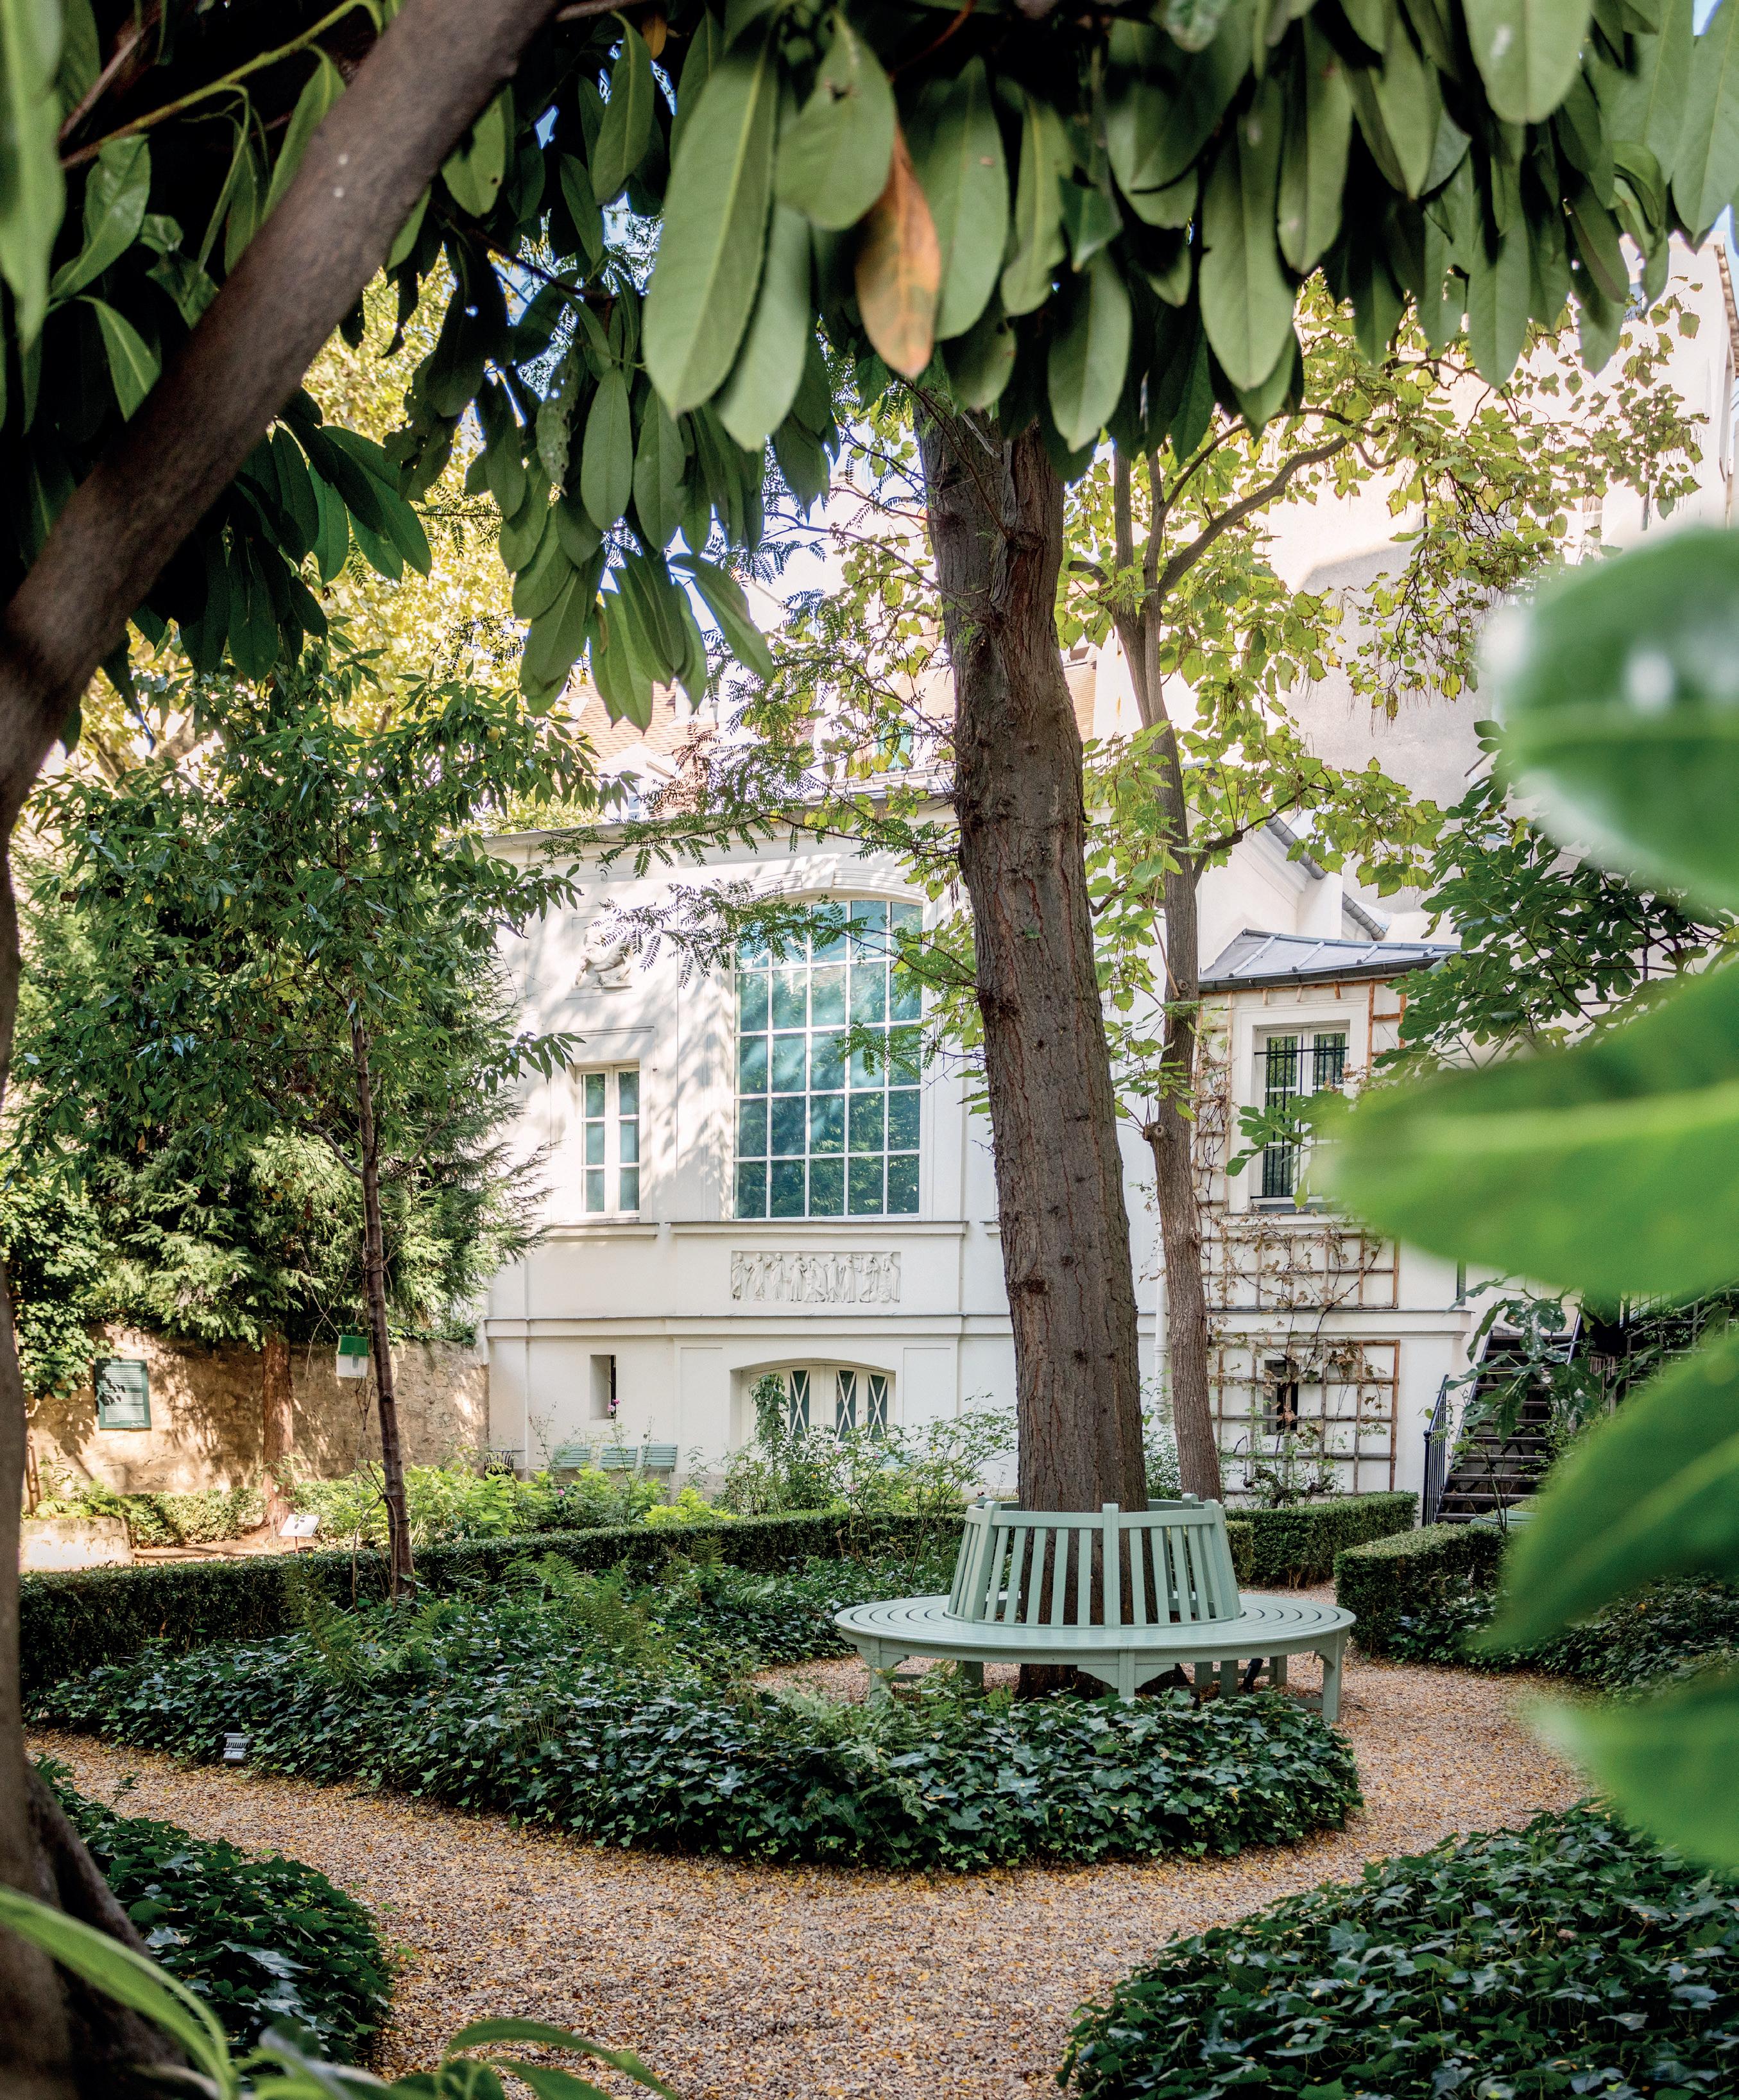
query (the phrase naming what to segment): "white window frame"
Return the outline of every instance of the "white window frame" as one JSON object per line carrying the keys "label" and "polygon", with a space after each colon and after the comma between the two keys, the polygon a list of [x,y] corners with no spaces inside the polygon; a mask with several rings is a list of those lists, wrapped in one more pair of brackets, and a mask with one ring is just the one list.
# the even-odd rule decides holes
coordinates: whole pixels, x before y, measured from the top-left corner
{"label": "white window frame", "polygon": [[[643,1200],[645,1101],[641,1067],[636,1061],[586,1068],[575,1070],[579,1214],[583,1218],[632,1218],[640,1215]],[[593,1082],[603,1082],[603,1114],[592,1114]],[[632,1082],[632,1113],[623,1114],[622,1099],[623,1080]],[[592,1203],[592,1175],[602,1174],[604,1202]],[[622,1202],[624,1173],[632,1176],[632,1203]],[[592,1133],[601,1128],[601,1143],[594,1148]],[[625,1144],[625,1134],[632,1128],[632,1140]],[[599,1159],[592,1158],[595,1148],[602,1154]]]}
{"label": "white window frame", "polygon": [[[1258,1110],[1269,1105],[1270,1049],[1288,1038],[1296,1040],[1297,1070],[1290,1099],[1310,1098],[1319,1092],[1343,1091],[1353,1038],[1351,1016],[1336,1016],[1300,1021],[1276,1021],[1260,1026],[1253,1031],[1252,1102]],[[1297,1193],[1305,1173],[1310,1147],[1271,1145],[1263,1147],[1248,1166],[1254,1181],[1250,1200],[1253,1208],[1285,1211],[1325,1208],[1321,1198],[1310,1198],[1301,1207]],[[1270,1193],[1266,1189],[1270,1158],[1283,1152],[1291,1152],[1291,1190]],[[1341,1055],[1333,1080],[1319,1083],[1322,1064],[1319,1049],[1325,1043],[1338,1045]]]}

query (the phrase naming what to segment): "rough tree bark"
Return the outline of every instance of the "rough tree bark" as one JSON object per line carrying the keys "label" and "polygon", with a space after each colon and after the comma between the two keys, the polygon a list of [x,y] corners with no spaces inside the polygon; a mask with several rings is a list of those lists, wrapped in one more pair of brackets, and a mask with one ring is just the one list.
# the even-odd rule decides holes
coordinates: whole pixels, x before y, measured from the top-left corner
{"label": "rough tree bark", "polygon": [[[73,494],[0,622],[0,842],[5,841],[69,712],[170,556],[234,475],[376,270],[416,201],[472,120],[514,70],[520,51],[553,10],[552,0],[408,0],[310,143],[296,179],[196,329],[109,453]],[[44,1871],[43,1840],[29,1811],[20,1699],[18,1554],[25,1441],[24,1405],[7,1304],[0,1297],[0,1880],[33,1894],[61,1882]],[[112,2077],[87,2089],[75,2042],[73,1996],[46,1957],[10,1934],[0,1934],[0,2089],[9,2100],[59,2100],[115,2087]],[[20,952],[9,862],[0,858],[0,1085],[11,1057]]]}
{"label": "rough tree bark", "polygon": [[293,1395],[288,1341],[283,1333],[272,1330],[264,1337],[262,1352],[262,1459],[266,1528],[274,1530],[290,1512],[286,1489],[287,1462],[293,1445]]}
{"label": "rough tree bark", "polygon": [[954,797],[962,870],[971,898],[1004,1267],[1015,1346],[1021,1500],[1029,1508],[1145,1507],[1136,1307],[1120,1145],[1086,892],[1081,744],[1056,639],[1054,606],[1063,550],[1063,488],[1035,430],[1008,438],[993,420],[925,403],[919,421],[929,520],[956,695]]}
{"label": "rough tree bark", "polygon": [[359,1016],[352,1011],[351,1031],[359,1123],[361,1181],[364,1213],[364,1282],[370,1330],[370,1352],[375,1381],[381,1443],[384,1494],[388,1517],[390,1594],[395,1602],[415,1579],[390,1335],[385,1268],[384,1234],[380,1197],[379,1151],[368,1036]]}

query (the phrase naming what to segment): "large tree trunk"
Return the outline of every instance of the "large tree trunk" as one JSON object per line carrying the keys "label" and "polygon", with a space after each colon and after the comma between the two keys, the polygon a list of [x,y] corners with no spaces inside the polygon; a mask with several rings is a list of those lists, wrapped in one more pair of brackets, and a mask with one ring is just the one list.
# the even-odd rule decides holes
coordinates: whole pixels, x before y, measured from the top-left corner
{"label": "large tree trunk", "polygon": [[1015,1347],[1021,1501],[1031,1508],[1079,1511],[1110,1502],[1146,1507],[1136,1308],[1120,1143],[1086,893],[1081,744],[1056,639],[1054,607],[1063,548],[1062,487],[1035,429],[1009,439],[990,418],[936,412],[919,421],[931,530],[956,695],[954,796],[962,869],[971,899],[1004,1268]]}
{"label": "large tree trunk", "polygon": [[359,1017],[353,1012],[351,1029],[359,1116],[364,1216],[363,1259],[365,1294],[370,1330],[370,1352],[376,1386],[381,1440],[384,1493],[388,1518],[390,1594],[395,1602],[415,1580],[388,1317],[382,1214],[381,1210],[378,1145],[367,1035]]}
{"label": "large tree trunk", "polygon": [[[230,481],[382,262],[398,228],[466,127],[515,68],[520,51],[553,10],[553,0],[408,0],[308,145],[295,179],[190,338],[106,457],[75,492],[0,622],[0,850],[72,708],[169,558]],[[18,1661],[18,1551],[26,1417],[7,1305],[0,1307],[0,1880],[33,1894],[49,1885],[26,1804]],[[51,1964],[12,1935],[0,1935],[0,2090],[8,2100],[68,2100],[81,2092],[68,1999]],[[8,876],[0,882],[0,1089],[10,1056],[19,971],[15,909]]]}

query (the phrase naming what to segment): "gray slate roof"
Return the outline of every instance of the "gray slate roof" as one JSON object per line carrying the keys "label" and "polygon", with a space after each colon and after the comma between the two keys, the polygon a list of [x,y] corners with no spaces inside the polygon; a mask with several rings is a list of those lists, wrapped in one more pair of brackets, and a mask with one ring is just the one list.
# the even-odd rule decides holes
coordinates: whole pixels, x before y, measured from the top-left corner
{"label": "gray slate roof", "polygon": [[1269,986],[1381,977],[1432,964],[1455,951],[1453,944],[1393,941],[1333,939],[1246,929],[1239,933],[1201,974],[1200,986],[1204,993]]}

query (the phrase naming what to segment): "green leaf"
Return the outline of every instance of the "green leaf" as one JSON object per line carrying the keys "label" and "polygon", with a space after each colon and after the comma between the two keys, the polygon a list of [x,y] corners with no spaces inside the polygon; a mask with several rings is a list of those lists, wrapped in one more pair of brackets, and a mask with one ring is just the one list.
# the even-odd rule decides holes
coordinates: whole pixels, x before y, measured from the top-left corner
{"label": "green leaf", "polygon": [[1739,1737],[1739,1673],[1724,1672],[1699,1679],[1682,1691],[1639,1701],[1536,1709],[1536,1723],[1563,1754],[1587,1771],[1627,1819],[1641,1824],[1657,1839],[1705,1864],[1727,1869],[1739,1868],[1739,1790],[1732,1785],[1733,1745]]}
{"label": "green leaf", "polygon": [[1278,82],[1265,81],[1251,107],[1231,127],[1208,181],[1202,219],[1204,251],[1200,272],[1200,307],[1209,342],[1234,387],[1255,388],[1272,373],[1292,324],[1294,294],[1281,265],[1276,240],[1276,209],[1282,139],[1283,100]]}
{"label": "green leaf", "polygon": [[1541,797],[1556,830],[1578,840],[1609,867],[1657,885],[1686,889],[1702,901],[1729,910],[1739,906],[1739,717],[1732,704],[1735,663],[1739,661],[1739,535],[1700,527],[1649,542],[1614,560],[1578,569],[1540,593],[1533,611],[1500,629],[1491,650],[1506,726],[1506,748],[1524,793]]}
{"label": "green leaf", "polygon": [[[562,684],[584,647],[588,623],[592,615],[606,554],[601,545],[582,568],[574,569],[529,631],[522,664],[522,677],[545,687]],[[512,2035],[477,2035],[476,2040],[548,2039],[522,2033]],[[449,2047],[464,2046],[456,2036]]]}
{"label": "green leaf", "polygon": [[802,377],[812,329],[810,298],[811,254],[808,223],[799,213],[777,201],[773,206],[760,290],[733,372],[716,402],[716,412],[733,439],[747,450],[759,450],[789,412]]}
{"label": "green leaf", "polygon": [[1619,228],[1589,187],[1582,183],[1568,197],[1570,229],[1575,249],[1601,295],[1622,307],[1629,302],[1631,289],[1628,269],[1620,244]]}
{"label": "green leaf", "polygon": [[86,293],[83,298],[96,315],[114,390],[123,417],[130,419],[156,382],[161,368],[157,357],[124,315],[104,302]]}
{"label": "green leaf", "polygon": [[59,0],[0,0],[0,271],[17,302],[16,328],[22,348],[34,342],[46,313],[50,258],[64,213],[64,190],[57,138],[60,115],[55,85],[60,55],[62,19]]}
{"label": "green leaf", "polygon": [[641,533],[649,546],[660,550],[667,546],[680,527],[682,483],[686,453],[680,428],[669,416],[655,392],[649,395],[643,408],[634,469],[634,505]]}
{"label": "green leaf", "polygon": [[626,379],[619,368],[612,368],[601,379],[588,415],[580,471],[580,496],[587,511],[597,523],[606,529],[625,514],[632,489],[633,448],[630,401]]}
{"label": "green leaf", "polygon": [[[572,417],[583,367],[583,359],[578,349],[571,346],[564,356],[539,408],[535,422],[535,440],[538,457],[553,487],[566,488],[570,461]],[[497,501],[504,518],[516,515],[525,492],[522,487],[517,501],[508,502],[498,491]]]}
{"label": "green leaf", "polygon": [[143,225],[151,185],[149,143],[142,135],[107,142],[86,181],[84,205],[85,244],[79,255],[56,272],[50,287],[51,298],[65,298],[91,283],[132,245]]}
{"label": "green leaf", "polygon": [[1469,343],[1479,374],[1494,386],[1506,383],[1525,346],[1531,303],[1529,236],[1525,222],[1518,217],[1499,242],[1496,258],[1489,257],[1482,236],[1476,231],[1468,260],[1467,320]]}
{"label": "green leaf", "polygon": [[655,90],[649,50],[638,31],[624,20],[620,50],[611,69],[610,93],[597,139],[590,157],[591,185],[597,206],[606,205],[618,198],[645,158],[653,133]]}
{"label": "green leaf", "polygon": [[112,1937],[0,1883],[0,1925],[46,1952],[62,1966],[84,1979],[104,1996],[143,2016],[180,2044],[194,2067],[211,2080],[221,2100],[237,2100],[241,2085],[221,2026],[206,2003],[158,1965]]}
{"label": "green leaf", "polygon": [[504,2059],[503,2067],[510,2070],[529,2087],[538,2100],[610,2100],[610,2096],[594,2083],[561,2069]]}
{"label": "green leaf", "polygon": [[1017,351],[1016,336],[998,300],[993,299],[969,331],[942,345],[941,355],[953,396],[965,407],[980,409],[989,408],[999,399],[1013,373]]}
{"label": "green leaf", "polygon": [[1114,21],[1108,43],[1110,72],[1105,110],[1106,144],[1117,183],[1125,194],[1162,189],[1178,181],[1192,166],[1222,119],[1251,66],[1253,38],[1249,0],[1231,0],[1208,49],[1179,64],[1175,48],[1157,30],[1130,22]]}
{"label": "green leaf", "polygon": [[516,574],[531,560],[546,527],[551,484],[539,461],[528,472],[528,490],[525,505],[511,519],[504,520],[497,539],[503,566]]}
{"label": "green leaf", "polygon": [[311,476],[319,514],[319,531],[312,550],[322,584],[330,584],[341,573],[348,558],[350,541],[349,514],[337,490],[317,472]]}
{"label": "green leaf", "polygon": [[552,508],[547,513],[544,533],[530,562],[517,576],[512,595],[512,609],[517,618],[534,621],[548,610],[576,567],[562,547]]}
{"label": "green leaf", "polygon": [[1398,10],[1393,15],[1387,50],[1380,67],[1353,68],[1347,78],[1360,128],[1386,179],[1410,197],[1420,195],[1431,171],[1442,105],[1434,71],[1422,58]]}
{"label": "green leaf", "polygon": [[293,182],[310,139],[344,90],[343,77],[324,51],[317,51],[315,70],[303,86],[291,115],[266,193],[262,218],[270,216]]}
{"label": "green leaf", "polygon": [[1053,108],[1023,90],[1024,117],[1014,216],[1015,252],[1001,276],[1001,293],[1005,311],[1015,316],[1042,306],[1050,293],[1052,274],[1065,254],[1059,183],[1070,163],[1070,152],[1062,119]]}
{"label": "green leaf", "polygon": [[1504,1563],[1503,1609],[1487,1639],[1491,1645],[1523,1646],[1543,1639],[1618,1598],[1665,1577],[1701,1572],[1729,1577],[1739,1573],[1739,1335],[1729,1334],[1699,1353],[1669,1368],[1577,1442],[1554,1470],[1527,1525],[1519,1528]]}
{"label": "green leaf", "polygon": [[649,374],[673,416],[707,400],[733,367],[758,289],[770,200],[774,128],[777,102],[777,68],[771,45],[764,40],[746,49],[741,43],[711,73],[703,95],[705,117],[684,131],[672,170],[658,258],[645,304],[644,358]]}
{"label": "green leaf", "polygon": [[707,81],[724,52],[725,40],[724,26],[719,17],[709,10],[702,13],[694,28],[689,51],[678,83],[676,104],[670,131],[670,151],[672,164],[691,116],[698,106]]}
{"label": "green leaf", "polygon": [[449,192],[460,209],[474,218],[485,218],[493,210],[504,175],[512,121],[512,91],[504,90],[493,99],[476,120],[466,138],[442,165],[442,174]]}
{"label": "green leaf", "polygon": [[1692,981],[1645,1015],[1570,1050],[1367,1095],[1340,1126],[1343,1140],[1329,1160],[1330,1180],[1348,1207],[1381,1229],[1449,1257],[1476,1260],[1611,1303],[1629,1295],[1680,1296],[1739,1277],[1739,968],[1726,968]]}
{"label": "green leaf", "polygon": [[[1195,215],[1200,193],[1200,177],[1193,168],[1175,183],[1157,190],[1122,192],[1128,207],[1144,224],[1173,231],[1187,227]],[[1187,254],[1185,249],[1186,271],[1187,275]]]}
{"label": "green leaf", "polygon": [[560,176],[562,195],[583,250],[590,263],[595,267],[601,258],[605,245],[601,210],[592,187],[591,176],[584,164],[570,154],[560,156]]}
{"label": "green leaf", "polygon": [[1054,338],[1048,361],[1048,392],[1052,416],[1058,430],[1072,452],[1096,440],[1122,393],[1133,324],[1129,293],[1111,255],[1103,252],[1096,255],[1073,289],[1063,330]]}
{"label": "green leaf", "polygon": [[675,558],[675,564],[689,572],[736,660],[764,682],[773,676],[773,662],[765,639],[754,623],[741,585],[727,571],[694,554]]}
{"label": "green leaf", "polygon": [[1009,203],[1007,173],[1000,130],[983,60],[975,56],[961,70],[914,129],[913,148],[915,170],[930,208],[941,252],[942,289],[936,322],[936,337],[945,341],[971,329],[984,311],[997,283],[1007,238]]}
{"label": "green leaf", "polygon": [[1277,220],[1280,249],[1286,262],[1301,276],[1308,274],[1339,233],[1353,120],[1352,98],[1343,61],[1312,17],[1305,17],[1287,121],[1280,175]]}
{"label": "green leaf", "polygon": [[551,508],[559,541],[571,565],[579,569],[589,560],[604,540],[604,532],[590,518],[574,493],[566,492]]}
{"label": "green leaf", "polygon": [[1699,241],[1731,201],[1739,183],[1739,0],[1724,0],[1693,46],[1682,128],[1675,143],[1672,192],[1681,218]]}
{"label": "green leaf", "polygon": [[817,71],[814,89],[799,115],[786,127],[779,139],[775,168],[775,194],[781,204],[823,227],[841,231],[856,223],[880,196],[887,181],[895,129],[895,100],[886,75],[870,46],[851,29],[843,11],[835,17],[834,35]]}
{"label": "green leaf", "polygon": [[1561,104],[1577,71],[1589,21],[1588,0],[1464,0],[1464,9],[1469,41],[1494,112],[1511,123],[1543,122]]}
{"label": "green leaf", "polygon": [[316,466],[334,481],[354,517],[370,530],[385,537],[421,574],[429,574],[431,559],[426,536],[416,512],[398,490],[394,472],[381,447],[359,434],[332,426],[320,430],[324,450],[310,452]]}
{"label": "green leaf", "polygon": [[396,236],[388,254],[385,267],[389,272],[398,268],[411,254],[417,244],[433,188],[425,187],[418,197],[405,222]]}
{"label": "green leaf", "polygon": [[1670,180],[1675,172],[1677,149],[1684,130],[1693,39],[1694,0],[1665,0],[1660,30],[1633,34],[1630,39],[1634,62],[1629,68],[1600,63],[1593,68],[1594,86],[1610,139],[1644,145],[1655,157],[1663,178]]}

